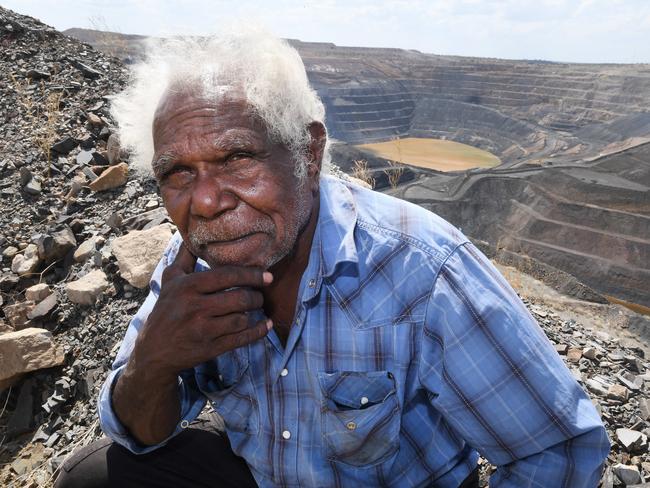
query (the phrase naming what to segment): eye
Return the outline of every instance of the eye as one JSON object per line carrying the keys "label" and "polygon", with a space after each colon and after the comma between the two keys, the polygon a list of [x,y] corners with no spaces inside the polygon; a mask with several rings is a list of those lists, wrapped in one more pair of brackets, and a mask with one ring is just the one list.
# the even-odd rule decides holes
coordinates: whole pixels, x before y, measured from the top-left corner
{"label": "eye", "polygon": [[248,152],[242,151],[237,151],[239,152],[235,152],[228,157],[226,161],[228,162],[240,160],[253,158],[253,154]]}
{"label": "eye", "polygon": [[190,182],[193,177],[193,174],[189,167],[181,166],[176,166],[164,173],[161,179],[161,183],[175,187],[182,186]]}

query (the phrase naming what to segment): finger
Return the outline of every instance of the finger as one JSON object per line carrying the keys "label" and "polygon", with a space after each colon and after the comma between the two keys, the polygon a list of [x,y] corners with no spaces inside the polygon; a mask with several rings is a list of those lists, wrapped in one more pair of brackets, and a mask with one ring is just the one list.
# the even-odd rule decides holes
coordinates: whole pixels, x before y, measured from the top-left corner
{"label": "finger", "polygon": [[216,320],[214,317],[205,319],[198,329],[203,339],[211,342],[221,337],[241,332],[247,329],[251,326],[251,319],[247,314],[239,312],[230,314],[220,317]]}
{"label": "finger", "polygon": [[273,326],[271,319],[266,319],[257,322],[255,326],[240,332],[226,335],[215,339],[213,343],[219,350],[216,355],[220,354],[223,352],[238,348],[254,342],[266,336]]}
{"label": "finger", "polygon": [[232,313],[253,311],[261,308],[264,302],[263,295],[260,291],[247,287],[239,287],[213,294],[207,294],[200,296],[196,303],[197,309],[201,310],[201,315],[208,317],[224,316]]}
{"label": "finger", "polygon": [[180,275],[184,275],[193,273],[197,258],[187,249],[187,247],[182,240],[174,261],[163,271],[163,283]]}
{"label": "finger", "polygon": [[269,284],[273,281],[273,277],[271,273],[262,269],[257,267],[235,266],[221,266],[202,273],[192,274],[190,282],[195,290],[201,293],[212,293],[235,287],[243,287],[260,288]]}

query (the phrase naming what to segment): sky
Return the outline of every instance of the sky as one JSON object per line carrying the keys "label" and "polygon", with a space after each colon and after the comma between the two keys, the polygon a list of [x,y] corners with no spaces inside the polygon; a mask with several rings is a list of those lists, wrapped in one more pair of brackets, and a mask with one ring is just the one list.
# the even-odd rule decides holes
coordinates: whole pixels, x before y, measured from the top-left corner
{"label": "sky", "polygon": [[74,27],[93,28],[131,34],[157,35],[205,35],[218,32],[220,27],[232,20],[260,23],[279,36],[307,41],[330,42],[343,46],[391,47],[417,50],[428,53],[513,59],[537,59],[570,62],[650,63],[650,0],[324,0],[308,1],[190,0],[0,0],[1,5],[23,14],[31,15],[60,30]]}

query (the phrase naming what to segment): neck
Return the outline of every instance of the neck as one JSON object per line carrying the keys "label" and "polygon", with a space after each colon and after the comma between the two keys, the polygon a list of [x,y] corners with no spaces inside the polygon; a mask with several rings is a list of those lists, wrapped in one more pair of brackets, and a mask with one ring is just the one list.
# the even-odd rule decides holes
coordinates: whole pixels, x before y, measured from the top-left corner
{"label": "neck", "polygon": [[317,224],[319,212],[319,196],[317,192],[309,219],[299,234],[292,252],[269,269],[274,277],[272,284],[267,287],[263,288],[264,302],[264,310],[267,316],[273,320],[278,334],[282,334],[278,327],[290,327],[294,317],[298,290],[302,276],[308,264],[313,238]]}

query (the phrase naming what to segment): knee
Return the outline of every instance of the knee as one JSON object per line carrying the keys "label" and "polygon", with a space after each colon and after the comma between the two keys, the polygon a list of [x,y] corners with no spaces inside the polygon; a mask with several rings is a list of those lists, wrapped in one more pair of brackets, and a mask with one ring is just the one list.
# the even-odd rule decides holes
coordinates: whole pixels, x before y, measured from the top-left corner
{"label": "knee", "polygon": [[107,438],[102,438],[82,448],[76,450],[65,460],[60,469],[59,474],[54,485],[55,488],[105,488],[109,486],[107,477],[106,452],[112,444],[111,440]]}

